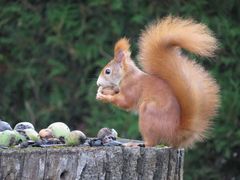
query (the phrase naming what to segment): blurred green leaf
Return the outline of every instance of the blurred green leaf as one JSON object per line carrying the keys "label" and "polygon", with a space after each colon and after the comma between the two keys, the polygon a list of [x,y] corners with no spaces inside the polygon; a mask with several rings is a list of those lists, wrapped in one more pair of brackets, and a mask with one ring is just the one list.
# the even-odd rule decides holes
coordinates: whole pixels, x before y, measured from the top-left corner
{"label": "blurred green leaf", "polygon": [[61,62],[54,59],[49,59],[48,64],[51,65],[51,71],[49,75],[49,77],[52,77],[63,74],[67,72],[67,66],[66,68],[65,64],[61,63]]}

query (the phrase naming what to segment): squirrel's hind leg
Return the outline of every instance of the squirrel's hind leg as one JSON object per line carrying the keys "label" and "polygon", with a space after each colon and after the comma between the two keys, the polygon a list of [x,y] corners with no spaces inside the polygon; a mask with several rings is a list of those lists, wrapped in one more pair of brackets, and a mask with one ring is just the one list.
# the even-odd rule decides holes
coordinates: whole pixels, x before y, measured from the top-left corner
{"label": "squirrel's hind leg", "polygon": [[171,145],[174,138],[174,133],[178,125],[174,117],[169,116],[169,112],[164,109],[159,108],[159,106],[156,102],[152,101],[150,102],[144,102],[140,105],[139,112],[139,128],[144,140],[144,143],[146,147],[150,147],[158,145],[160,143]]}

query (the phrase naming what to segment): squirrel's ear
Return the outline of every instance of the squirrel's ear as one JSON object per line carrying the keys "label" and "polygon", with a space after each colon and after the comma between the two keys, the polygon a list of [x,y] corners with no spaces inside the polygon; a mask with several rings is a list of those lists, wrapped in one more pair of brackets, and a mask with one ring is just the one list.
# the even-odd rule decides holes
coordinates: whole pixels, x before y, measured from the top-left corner
{"label": "squirrel's ear", "polygon": [[123,38],[119,40],[118,40],[116,44],[115,43],[114,54],[114,59],[117,61],[121,62],[125,57],[124,58],[125,54],[123,53],[127,52],[131,53],[129,51],[130,46],[129,41],[127,38]]}
{"label": "squirrel's ear", "polygon": [[114,55],[117,55],[119,51],[129,51],[130,46],[129,41],[127,38],[123,38],[119,40],[118,40],[115,45],[114,51]]}
{"label": "squirrel's ear", "polygon": [[118,51],[117,55],[116,53],[114,58],[116,62],[121,63],[124,61],[125,57],[125,55],[123,51],[122,50]]}

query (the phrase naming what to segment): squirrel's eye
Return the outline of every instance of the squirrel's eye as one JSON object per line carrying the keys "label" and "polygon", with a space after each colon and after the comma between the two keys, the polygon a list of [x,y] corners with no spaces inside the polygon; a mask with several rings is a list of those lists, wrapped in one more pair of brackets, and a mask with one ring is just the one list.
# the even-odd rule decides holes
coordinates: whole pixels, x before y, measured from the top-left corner
{"label": "squirrel's eye", "polygon": [[111,70],[110,69],[106,69],[105,72],[105,74],[109,75],[111,72]]}

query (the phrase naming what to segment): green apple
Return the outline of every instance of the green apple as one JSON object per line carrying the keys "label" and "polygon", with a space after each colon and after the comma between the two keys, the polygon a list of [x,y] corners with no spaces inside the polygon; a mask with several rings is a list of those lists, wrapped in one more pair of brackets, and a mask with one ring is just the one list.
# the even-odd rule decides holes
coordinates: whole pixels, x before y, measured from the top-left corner
{"label": "green apple", "polygon": [[74,146],[79,145],[84,143],[86,139],[86,135],[82,132],[78,130],[73,130],[75,131],[72,131],[66,136],[65,141],[66,145],[70,146]]}
{"label": "green apple", "polygon": [[14,132],[15,131],[10,130],[6,130],[1,132],[0,133],[0,145],[3,146],[11,146],[15,144],[16,140],[16,136]]}
{"label": "green apple", "polygon": [[59,122],[54,122],[56,123],[51,123],[53,124],[49,125],[47,129],[51,129],[52,131],[53,136],[57,138],[63,137],[64,138],[70,133],[70,129],[69,128],[65,123]]}

